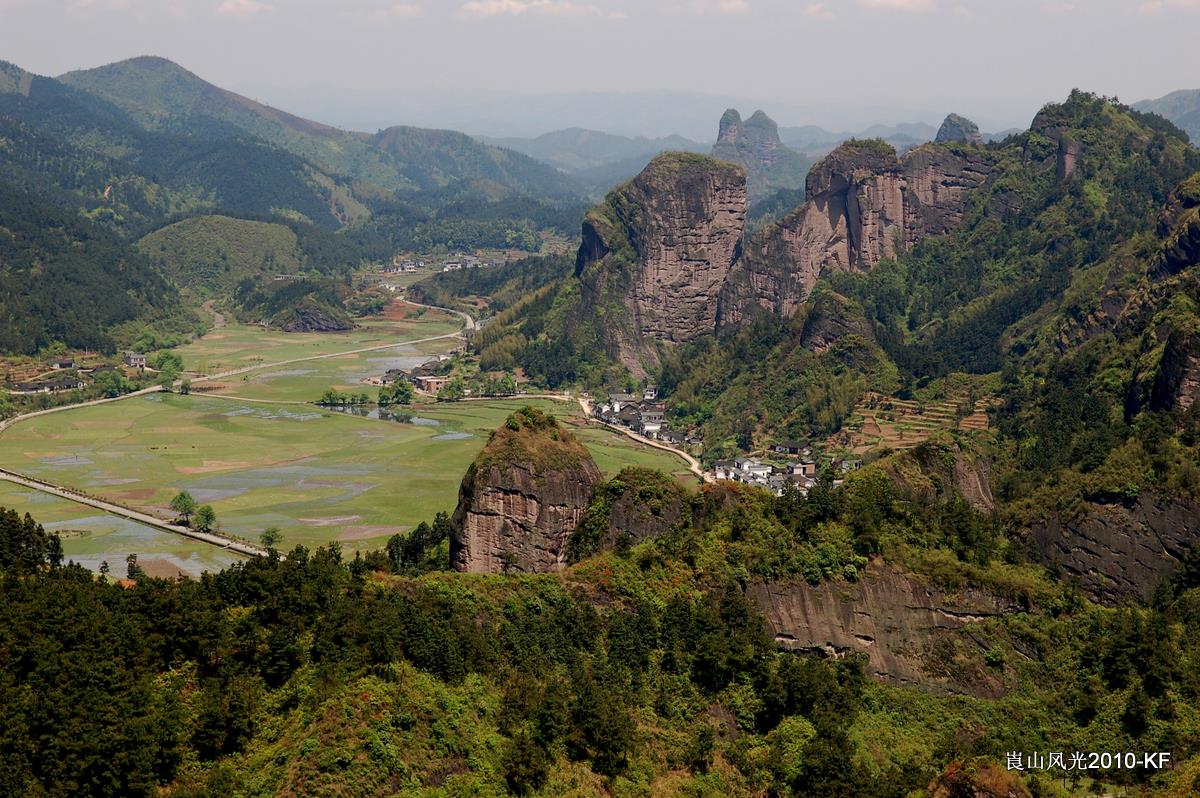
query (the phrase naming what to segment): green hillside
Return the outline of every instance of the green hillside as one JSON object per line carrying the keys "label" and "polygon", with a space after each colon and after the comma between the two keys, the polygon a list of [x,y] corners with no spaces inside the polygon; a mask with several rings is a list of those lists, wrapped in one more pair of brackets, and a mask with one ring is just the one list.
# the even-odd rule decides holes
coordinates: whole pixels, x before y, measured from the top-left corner
{"label": "green hillside", "polygon": [[239,219],[218,215],[191,218],[168,226],[143,237],[136,243],[140,252],[162,264],[165,274],[181,286],[208,293],[231,289],[244,279],[296,273],[302,269],[302,258],[296,234],[284,225]]}
{"label": "green hillside", "polygon": [[281,147],[329,172],[355,180],[367,181],[389,191],[414,192],[443,188],[456,180],[491,180],[508,192],[538,196],[570,196],[580,193],[574,184],[555,170],[522,154],[486,146],[460,133],[404,127],[390,128],[374,136],[338,129],[291,115],[215,86],[164,58],[140,57],[92,69],[66,73],[59,81],[101,97],[128,112],[137,122],[150,130],[220,137],[235,134],[248,135]]}
{"label": "green hillside", "polygon": [[1133,106],[1138,111],[1158,114],[1168,119],[1187,133],[1195,145],[1200,146],[1200,89],[1174,91],[1158,99],[1138,102]]}
{"label": "green hillside", "polygon": [[72,213],[66,213],[28,193],[0,182],[0,315],[0,352],[31,354],[58,341],[72,347],[114,352],[119,342],[114,334],[119,326],[136,320],[164,322],[175,320],[186,324],[187,314],[179,304],[178,297],[149,261],[113,234]]}
{"label": "green hillside", "polygon": [[[36,76],[18,81],[10,76],[6,83],[25,87],[25,91],[0,91],[0,124],[22,127],[23,135],[37,137],[36,145],[5,150],[0,159],[32,174],[52,172],[53,183],[80,195],[70,202],[109,207],[110,223],[130,229],[185,211],[224,210],[263,215],[276,213],[330,228],[340,227],[346,219],[363,215],[345,182],[325,174],[299,156],[233,128],[216,130],[183,126],[169,130],[147,129],[128,111],[100,97],[51,79]],[[11,76],[25,74],[8,64],[0,72]]]}

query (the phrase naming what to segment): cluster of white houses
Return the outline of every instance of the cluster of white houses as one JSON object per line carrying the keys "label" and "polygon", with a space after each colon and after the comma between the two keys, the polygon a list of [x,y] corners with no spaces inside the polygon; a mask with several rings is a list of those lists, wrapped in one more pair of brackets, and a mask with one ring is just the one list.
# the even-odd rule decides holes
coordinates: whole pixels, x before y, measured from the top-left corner
{"label": "cluster of white houses", "polygon": [[[791,461],[782,466],[773,464],[748,456],[715,462],[712,476],[718,480],[729,480],[761,487],[771,490],[777,495],[781,495],[789,483],[805,495],[819,479],[820,470],[817,461],[811,457],[811,449],[778,444],[771,447],[772,452],[784,454],[793,453],[802,455],[802,459]],[[841,484],[841,476],[862,466],[859,460],[834,460],[832,464],[836,475],[833,485]]]}
{"label": "cluster of white houses", "polygon": [[691,445],[700,443],[699,439],[668,428],[665,421],[665,405],[657,400],[658,393],[657,386],[649,385],[638,395],[623,393],[611,393],[606,401],[597,404],[593,411],[596,418],[604,423],[629,429],[647,438],[659,440],[675,445]]}
{"label": "cluster of white houses", "polygon": [[501,264],[502,262],[496,259],[490,258],[483,258],[472,255],[463,255],[447,261],[443,265],[442,270],[446,272],[464,269],[483,268],[493,267]]}

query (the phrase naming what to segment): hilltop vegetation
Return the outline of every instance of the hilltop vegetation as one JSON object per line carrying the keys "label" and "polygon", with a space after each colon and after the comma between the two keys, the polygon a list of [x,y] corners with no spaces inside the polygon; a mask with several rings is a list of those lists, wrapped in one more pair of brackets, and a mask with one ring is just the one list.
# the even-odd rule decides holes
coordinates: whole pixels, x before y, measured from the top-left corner
{"label": "hilltop vegetation", "polygon": [[231,288],[249,276],[293,275],[302,269],[302,256],[295,233],[284,225],[238,219],[217,215],[190,218],[160,229],[140,239],[136,245],[142,253],[160,263],[166,275],[180,286],[197,289],[204,293]]}
{"label": "hilltop vegetation", "polygon": [[[122,588],[62,562],[57,540],[28,518],[0,512],[0,710],[11,720],[0,735],[5,793],[59,795],[325,794],[379,795],[421,790],[436,794],[629,794],[907,796],[938,785],[947,771],[999,769],[1008,750],[1086,749],[1097,740],[1116,750],[1170,750],[1184,767],[1176,772],[1109,771],[1118,785],[1187,791],[1200,741],[1195,668],[1200,590],[1193,567],[1163,587],[1152,609],[1103,609],[1024,562],[1022,543],[955,495],[941,476],[954,447],[940,443],[856,474],[839,490],[825,477],[807,497],[726,485],[689,493],[652,474],[626,470],[598,488],[572,544],[578,564],[558,576],[392,575],[446,567],[447,517],[419,527],[417,552],[399,535],[385,550],[346,562],[336,546],[259,558],[193,582],[167,582],[130,570],[135,583]],[[880,557],[905,564],[933,589],[988,590],[1012,603],[1010,610],[940,643],[938,672],[990,696],[944,695],[866,680],[861,657],[805,658],[776,649],[760,611],[742,591],[764,579],[853,589],[858,579],[875,579]],[[521,438],[554,433],[552,419],[520,413],[496,434],[499,449]],[[1051,790],[1062,774],[1005,775],[1009,796]],[[922,474],[927,493],[913,492]]]}

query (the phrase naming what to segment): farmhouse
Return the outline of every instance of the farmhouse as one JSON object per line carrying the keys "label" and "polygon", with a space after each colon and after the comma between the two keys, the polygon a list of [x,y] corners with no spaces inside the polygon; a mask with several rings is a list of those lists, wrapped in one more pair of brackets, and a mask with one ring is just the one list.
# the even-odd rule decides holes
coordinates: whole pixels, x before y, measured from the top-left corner
{"label": "farmhouse", "polygon": [[147,355],[131,351],[124,351],[122,360],[125,365],[132,368],[145,369],[147,365]]}

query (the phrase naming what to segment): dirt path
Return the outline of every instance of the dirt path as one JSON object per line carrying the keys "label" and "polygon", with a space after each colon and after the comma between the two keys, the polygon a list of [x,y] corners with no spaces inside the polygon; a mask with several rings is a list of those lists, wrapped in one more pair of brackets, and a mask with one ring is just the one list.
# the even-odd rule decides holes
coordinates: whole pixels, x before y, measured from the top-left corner
{"label": "dirt path", "polygon": [[180,535],[249,556],[261,556],[267,553],[263,548],[215,534],[201,532],[173,524],[159,517],[88,495],[72,489],[6,470],[0,468],[0,479],[77,503],[87,505],[159,530]]}

